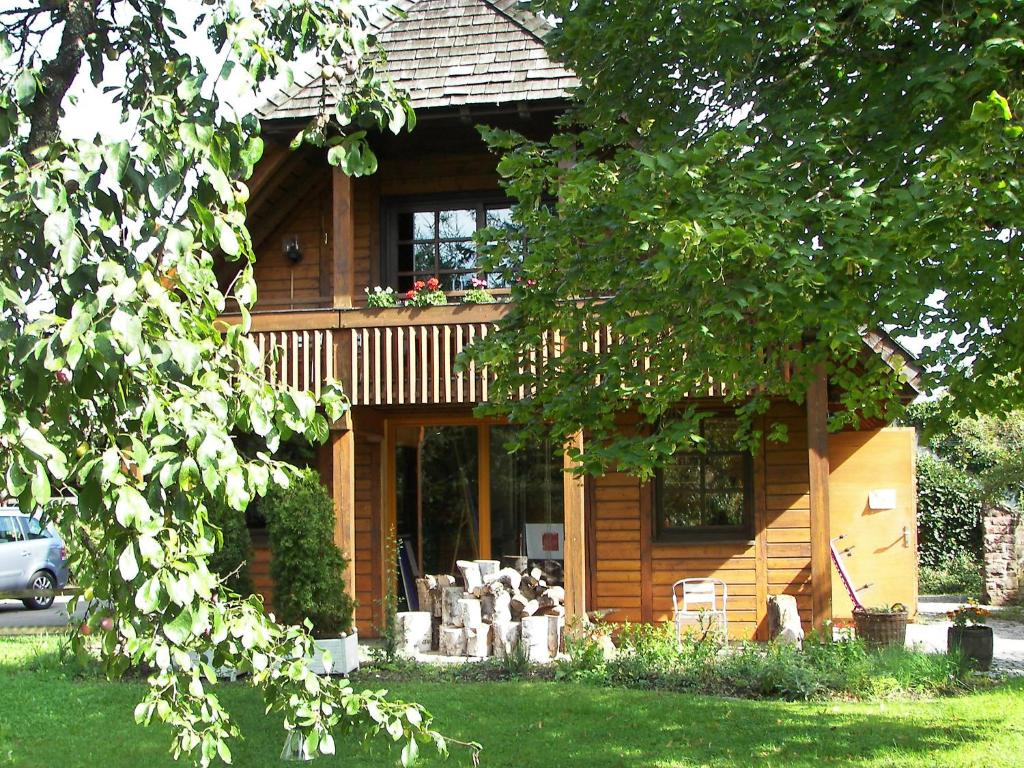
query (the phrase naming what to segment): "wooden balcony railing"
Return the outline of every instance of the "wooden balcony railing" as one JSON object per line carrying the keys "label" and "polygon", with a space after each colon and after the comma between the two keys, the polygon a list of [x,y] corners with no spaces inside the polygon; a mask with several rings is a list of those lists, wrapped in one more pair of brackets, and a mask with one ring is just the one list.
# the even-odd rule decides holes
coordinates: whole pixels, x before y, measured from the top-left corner
{"label": "wooden balcony railing", "polygon": [[456,371],[456,359],[463,350],[479,338],[486,336],[492,324],[509,309],[504,304],[421,308],[319,310],[253,314],[252,334],[267,363],[270,379],[285,386],[318,394],[329,377],[339,380],[354,406],[474,404],[488,400],[488,372],[470,365],[467,371]]}

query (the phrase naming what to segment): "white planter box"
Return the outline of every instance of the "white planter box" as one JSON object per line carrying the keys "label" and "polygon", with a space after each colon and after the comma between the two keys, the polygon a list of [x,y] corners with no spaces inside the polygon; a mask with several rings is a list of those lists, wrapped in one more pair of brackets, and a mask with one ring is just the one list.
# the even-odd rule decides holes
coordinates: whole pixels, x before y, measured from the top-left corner
{"label": "white planter box", "polygon": [[358,631],[354,630],[344,637],[321,639],[316,639],[313,659],[310,668],[315,674],[328,674],[323,663],[323,652],[328,651],[331,657],[331,667],[330,674],[347,674],[359,668],[358,643]]}

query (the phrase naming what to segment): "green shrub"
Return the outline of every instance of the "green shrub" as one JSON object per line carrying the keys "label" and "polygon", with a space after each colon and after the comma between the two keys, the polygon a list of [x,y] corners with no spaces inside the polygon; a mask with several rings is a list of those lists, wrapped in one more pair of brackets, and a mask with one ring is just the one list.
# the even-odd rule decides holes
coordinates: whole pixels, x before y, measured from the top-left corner
{"label": "green shrub", "polygon": [[243,597],[253,594],[254,590],[249,564],[252,548],[251,536],[247,526],[245,513],[226,507],[210,509],[210,521],[220,530],[219,547],[211,556],[208,564],[211,571],[226,578],[225,584],[231,590]]}
{"label": "green shrub", "polygon": [[927,455],[919,455],[917,469],[918,499],[918,547],[920,564],[933,567],[965,555],[977,559],[982,551],[982,533],[980,497],[976,481],[964,471],[943,460]]}
{"label": "green shrub", "polygon": [[333,502],[315,470],[301,470],[294,475],[288,488],[273,487],[260,505],[266,519],[271,551],[271,574],[275,582],[274,603],[278,618],[287,623],[297,624],[308,618],[311,622],[315,636],[330,636],[351,630],[354,604],[345,591],[344,574],[347,562],[333,542],[335,516]]}
{"label": "green shrub", "polygon": [[980,596],[983,590],[983,578],[980,561],[967,553],[961,553],[951,559],[936,566],[922,565],[919,570],[919,586],[921,594],[963,594],[974,597]]}

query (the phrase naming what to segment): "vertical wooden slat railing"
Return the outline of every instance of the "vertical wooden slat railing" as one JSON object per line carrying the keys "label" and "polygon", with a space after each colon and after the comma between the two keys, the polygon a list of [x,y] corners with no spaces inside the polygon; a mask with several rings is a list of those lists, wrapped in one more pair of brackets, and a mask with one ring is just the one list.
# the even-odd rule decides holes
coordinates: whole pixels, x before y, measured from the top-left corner
{"label": "vertical wooden slat railing", "polygon": [[472,363],[464,371],[457,365],[461,355],[475,340],[485,338],[489,327],[487,322],[404,325],[370,329],[354,327],[341,332],[348,334],[352,347],[352,379],[343,383],[354,405],[427,405],[472,404],[484,401],[487,391],[487,371]]}
{"label": "vertical wooden slat railing", "polygon": [[330,329],[305,329],[300,331],[255,331],[252,335],[262,358],[265,362],[267,377],[273,383],[286,388],[311,392],[318,396],[322,393],[324,382],[338,376],[335,367],[335,332]]}

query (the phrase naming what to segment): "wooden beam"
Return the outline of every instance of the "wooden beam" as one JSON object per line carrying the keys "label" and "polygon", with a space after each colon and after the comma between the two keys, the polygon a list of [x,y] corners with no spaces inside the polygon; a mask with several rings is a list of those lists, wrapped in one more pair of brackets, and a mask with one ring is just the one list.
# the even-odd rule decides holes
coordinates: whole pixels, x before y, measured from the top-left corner
{"label": "wooden beam", "polygon": [[832,614],[831,582],[829,478],[828,435],[827,427],[828,411],[828,392],[827,377],[823,364],[817,370],[808,390],[806,402],[807,418],[811,555],[812,623],[813,629],[821,629],[826,621],[830,621]]}
{"label": "wooden beam", "polygon": [[355,290],[355,236],[353,183],[352,179],[337,168],[332,168],[333,241],[333,307],[351,307]]}
{"label": "wooden beam", "polygon": [[331,468],[331,493],[335,509],[335,523],[334,540],[337,547],[342,551],[348,562],[345,574],[346,591],[354,600],[356,593],[355,576],[356,572],[355,561],[356,556],[355,543],[355,443],[353,430],[349,429],[342,431],[332,431],[328,445]]}
{"label": "wooden beam", "polygon": [[759,425],[762,434],[758,454],[754,456],[754,524],[755,546],[755,596],[756,602],[755,619],[756,623],[755,638],[759,640],[768,640],[767,612],[768,586],[767,527],[768,528],[766,463],[767,455],[766,418],[761,417]]}
{"label": "wooden beam", "polygon": [[[564,495],[564,532],[563,553],[565,600],[566,616],[567,620],[584,615],[586,610],[586,581],[587,577],[586,560],[585,499],[584,478],[570,471],[575,465],[567,452],[564,457],[563,491]],[[583,451],[583,433],[578,433],[570,438],[566,447]]]}
{"label": "wooden beam", "polygon": [[482,424],[477,427],[478,447],[477,463],[478,469],[478,533],[479,537],[478,550],[478,557],[482,559],[491,559],[492,555],[491,547],[492,542],[491,497],[490,459],[491,444],[490,425]]}
{"label": "wooden beam", "polygon": [[647,482],[640,487],[640,598],[641,621],[651,623],[654,619],[654,612],[653,608],[654,600],[652,551],[654,532],[653,518],[654,514],[654,482]]}

